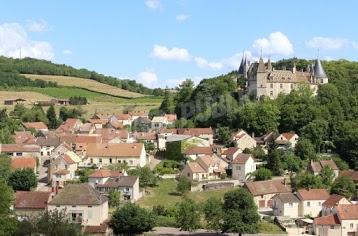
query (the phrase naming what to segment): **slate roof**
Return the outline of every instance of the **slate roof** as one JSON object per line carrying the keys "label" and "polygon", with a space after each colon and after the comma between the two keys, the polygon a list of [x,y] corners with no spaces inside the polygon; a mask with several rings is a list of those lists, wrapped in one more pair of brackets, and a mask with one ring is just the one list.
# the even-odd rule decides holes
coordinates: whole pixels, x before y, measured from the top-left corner
{"label": "slate roof", "polygon": [[305,189],[301,189],[296,192],[298,192],[300,197],[303,201],[310,200],[327,200],[330,196],[326,189],[311,189],[307,190]]}
{"label": "slate roof", "polygon": [[106,197],[102,195],[96,190],[88,184],[86,183],[82,183],[84,184],[69,184],[64,187],[64,189],[50,201],[49,205],[100,205],[109,200]]}
{"label": "slate roof", "polygon": [[282,193],[287,193],[291,192],[291,190],[290,186],[282,184],[282,180],[278,179],[279,180],[271,180],[261,181],[249,182],[245,183],[243,187],[245,188],[254,196],[269,194]]}
{"label": "slate roof", "polygon": [[138,176],[123,176],[115,178],[110,178],[103,184],[98,184],[95,186],[102,187],[123,187],[133,187],[135,183],[139,178]]}
{"label": "slate roof", "polygon": [[34,192],[28,191],[17,191],[16,194],[16,198],[14,208],[17,209],[45,209],[46,207],[51,194],[51,192],[47,192],[33,191]]}
{"label": "slate roof", "polygon": [[334,215],[331,215],[320,217],[315,218],[314,221],[315,225],[340,225],[340,222],[338,217],[337,214],[332,214]]}

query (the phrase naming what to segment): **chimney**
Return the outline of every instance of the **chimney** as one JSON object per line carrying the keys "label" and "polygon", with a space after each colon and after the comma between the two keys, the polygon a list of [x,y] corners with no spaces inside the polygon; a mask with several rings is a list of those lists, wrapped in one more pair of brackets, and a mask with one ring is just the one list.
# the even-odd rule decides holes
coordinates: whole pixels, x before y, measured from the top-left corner
{"label": "chimney", "polygon": [[253,131],[252,133],[252,137],[254,140],[255,136],[255,133]]}
{"label": "chimney", "polygon": [[287,185],[286,180],[286,178],[283,179],[283,184],[286,185]]}

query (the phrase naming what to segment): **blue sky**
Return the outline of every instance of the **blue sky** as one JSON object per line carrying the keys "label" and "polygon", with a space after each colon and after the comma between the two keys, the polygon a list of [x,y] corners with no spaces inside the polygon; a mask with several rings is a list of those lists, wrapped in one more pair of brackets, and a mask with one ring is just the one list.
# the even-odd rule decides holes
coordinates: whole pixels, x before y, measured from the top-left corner
{"label": "blue sky", "polygon": [[296,1],[255,1],[223,0],[115,0],[97,1],[91,0],[81,1],[65,0],[59,1],[37,0],[28,1],[12,0],[0,0],[0,55],[19,57],[21,48],[22,57],[27,56],[49,60],[57,63],[70,65],[76,68],[84,68],[120,78],[134,79],[150,87],[174,87],[186,78],[192,79],[197,83],[202,79],[224,74],[238,68],[244,50],[250,61],[257,61],[261,50],[265,59],[270,54],[272,60],[294,57],[312,59],[316,58],[319,50],[319,57],[324,60],[344,59],[358,61],[358,32],[354,28],[354,23],[358,21],[358,1],[325,1],[321,0],[311,1],[306,0]]}

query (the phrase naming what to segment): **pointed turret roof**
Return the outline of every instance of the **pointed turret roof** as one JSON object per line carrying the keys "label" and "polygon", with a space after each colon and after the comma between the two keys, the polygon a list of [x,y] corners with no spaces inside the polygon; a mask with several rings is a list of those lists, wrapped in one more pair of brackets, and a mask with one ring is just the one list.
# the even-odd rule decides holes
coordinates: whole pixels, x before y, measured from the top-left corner
{"label": "pointed turret roof", "polygon": [[272,71],[272,66],[270,58],[268,58],[267,66],[267,70]]}
{"label": "pointed turret roof", "polygon": [[327,78],[327,76],[319,59],[320,58],[317,58],[314,68],[314,76],[317,78]]}
{"label": "pointed turret roof", "polygon": [[265,73],[266,71],[265,65],[263,59],[261,55],[259,62],[257,72],[260,73]]}
{"label": "pointed turret roof", "polygon": [[244,74],[244,65],[246,61],[246,60],[244,53],[242,59],[238,72],[239,76],[240,75]]}

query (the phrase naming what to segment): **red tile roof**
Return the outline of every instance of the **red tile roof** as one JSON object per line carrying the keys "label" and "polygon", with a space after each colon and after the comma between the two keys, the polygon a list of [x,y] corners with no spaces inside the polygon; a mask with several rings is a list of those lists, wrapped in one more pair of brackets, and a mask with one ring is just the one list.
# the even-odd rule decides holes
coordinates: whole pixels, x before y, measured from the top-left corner
{"label": "red tile roof", "polygon": [[66,154],[63,154],[62,156],[65,161],[69,164],[75,164],[75,163],[71,157]]}
{"label": "red tile roof", "polygon": [[303,189],[299,189],[298,192],[302,200],[306,201],[307,200],[327,200],[330,196],[326,189],[308,189],[310,190]]}
{"label": "red tile roof", "polygon": [[284,203],[300,202],[300,201],[295,194],[291,193],[280,193],[275,195],[276,196]]}
{"label": "red tile roof", "polygon": [[34,135],[29,131],[27,131],[19,132],[15,131],[13,136],[15,140],[15,143],[18,144],[24,143],[29,144],[36,144],[36,139]]}
{"label": "red tile roof", "polygon": [[278,179],[279,180],[270,180],[262,181],[248,182],[244,184],[243,188],[245,188],[254,196],[269,194],[282,193],[287,193],[291,192],[291,190],[290,186],[282,184],[282,180]]}
{"label": "red tile roof", "polygon": [[241,153],[239,154],[238,154],[232,162],[234,164],[246,164],[246,162],[251,158],[249,157],[253,158],[251,154],[247,154]]}
{"label": "red tile roof", "polygon": [[295,133],[282,133],[281,135],[287,139],[287,140],[291,140],[295,135]]}
{"label": "red tile roof", "polygon": [[1,152],[7,153],[16,152],[40,152],[40,146],[32,144],[2,144],[1,147]]}
{"label": "red tile roof", "polygon": [[98,143],[94,144],[90,143],[87,147],[87,151],[86,156],[89,157],[140,157],[141,153],[144,148],[144,144],[140,143]]}
{"label": "red tile roof", "polygon": [[104,178],[112,176],[111,172],[108,170],[102,169],[98,169],[100,170],[97,170],[93,173],[88,176],[88,177],[95,178]]}
{"label": "red tile roof", "polygon": [[337,203],[342,199],[346,197],[336,194],[331,195],[325,202],[324,201],[322,205],[326,207],[333,207],[339,204]]}
{"label": "red tile roof", "polygon": [[331,215],[320,217],[315,218],[314,221],[315,225],[340,225],[340,222],[338,217],[337,214],[333,214],[335,215]]}
{"label": "red tile roof", "polygon": [[99,226],[86,226],[84,232],[84,233],[89,234],[99,234],[104,235],[107,231],[109,227],[107,226],[109,225],[101,225]]}
{"label": "red tile roof", "polygon": [[311,162],[310,167],[313,171],[313,172],[317,172],[316,173],[321,171],[324,167],[324,166],[328,166],[332,168],[334,170],[339,170],[339,169],[333,160],[322,160],[318,162]]}
{"label": "red tile roof", "polygon": [[132,118],[130,114],[115,114],[115,117],[119,120],[131,120],[131,118]]}
{"label": "red tile roof", "polygon": [[348,170],[343,170],[340,174],[339,176],[346,176],[353,180],[353,181],[357,182],[358,180],[358,171]]}
{"label": "red tile roof", "polygon": [[354,220],[358,220],[358,204],[354,204],[350,205],[347,204],[337,205],[337,213],[339,216],[341,220],[350,220],[350,219]]}
{"label": "red tile roof", "polygon": [[22,122],[23,126],[25,126],[27,128],[33,128],[37,130],[45,129],[45,130],[49,128],[42,122],[24,122],[23,124]]}
{"label": "red tile roof", "polygon": [[12,163],[12,167],[16,169],[20,169],[27,168],[35,169],[36,167],[36,159],[32,157],[14,157],[11,159]]}
{"label": "red tile roof", "polygon": [[190,162],[187,164],[192,173],[206,173],[206,172],[199,163],[195,162]]}
{"label": "red tile roof", "polygon": [[234,147],[230,147],[222,153],[224,154],[222,155],[231,155],[235,154],[239,149],[240,151],[240,148]]}
{"label": "red tile roof", "polygon": [[211,128],[180,128],[176,130],[178,130],[178,134],[191,135],[195,136],[199,136],[205,134],[213,134],[213,129]]}
{"label": "red tile roof", "polygon": [[28,191],[17,191],[16,194],[16,198],[14,208],[17,209],[45,209],[46,207],[51,194],[51,192],[44,192],[36,191],[32,192]]}
{"label": "red tile roof", "polygon": [[70,173],[68,170],[60,169],[62,170],[58,170],[54,172],[53,173],[53,174],[60,175],[66,175]]}
{"label": "red tile roof", "polygon": [[177,120],[177,115],[175,114],[166,114],[164,115],[169,121],[173,121]]}

